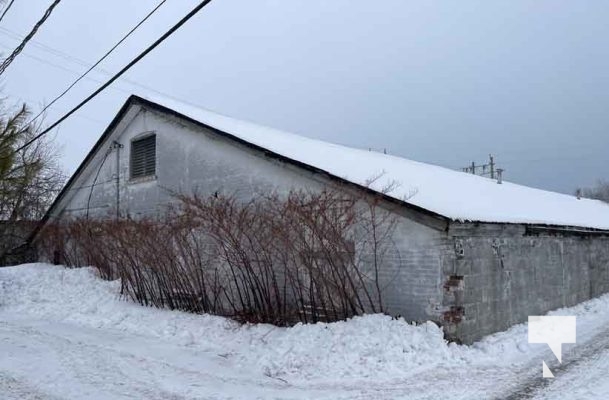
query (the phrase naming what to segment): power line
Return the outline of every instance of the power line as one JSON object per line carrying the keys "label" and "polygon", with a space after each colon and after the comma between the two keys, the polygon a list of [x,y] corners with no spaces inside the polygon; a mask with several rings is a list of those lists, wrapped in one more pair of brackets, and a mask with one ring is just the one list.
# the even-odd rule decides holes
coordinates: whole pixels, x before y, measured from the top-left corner
{"label": "power line", "polygon": [[[55,56],[63,58],[71,62],[75,63],[88,68],[91,64],[84,61],[76,57],[70,55],[64,52],[47,45],[43,42],[32,39],[30,42],[31,45],[49,53]],[[19,41],[23,40],[24,36],[5,27],[0,27],[0,34],[4,35],[14,40]]]}
{"label": "power line", "polygon": [[[78,76],[82,73],[75,70],[59,64],[52,62],[24,51],[20,54],[41,63],[48,65],[66,72],[68,72]],[[144,85],[128,79],[123,78],[119,80],[130,84],[144,88],[144,89],[158,93],[167,97],[172,97],[172,96],[151,88]],[[82,62],[78,59],[74,57],[70,57],[74,60],[67,60],[76,64],[83,65],[89,67],[93,64],[86,64],[83,60]],[[103,83],[103,80],[94,78],[89,76],[84,76],[84,79],[86,79],[96,83]],[[99,67],[94,69],[111,77],[113,74]],[[133,92],[114,86],[112,89],[128,94]],[[0,43],[0,47],[9,49],[11,47],[1,42]],[[1,26],[0,28],[0,33],[3,33]],[[49,53],[54,54],[53,52],[49,51]],[[184,102],[186,100],[180,100]]]}
{"label": "power line", "polygon": [[[39,57],[35,56],[24,51],[20,54],[38,62],[58,69],[79,76],[81,73],[72,69],[66,67],[49,61]],[[127,90],[116,86],[111,87],[111,89],[120,92],[124,93],[128,95],[132,94],[132,91]],[[104,82],[103,80],[92,78],[94,77],[86,76],[84,78],[92,82],[98,83],[100,84]],[[8,48],[6,45],[0,42],[0,47]]]}
{"label": "power line", "polygon": [[[35,46],[48,53],[66,60],[77,65],[83,66],[89,68],[92,64],[38,41],[32,40],[31,43]],[[200,106],[190,101],[153,88],[131,79],[122,77],[119,81],[132,85],[153,93],[178,101],[196,106]],[[74,74],[78,75],[81,73],[71,69],[48,61],[30,54],[23,52],[22,54],[37,61]],[[0,33],[16,40],[21,40],[21,36],[14,32],[6,28],[0,27]],[[110,76],[114,74],[100,67],[96,67],[94,71]],[[130,95],[133,92],[114,86],[110,89],[113,89]],[[103,81],[87,76],[84,78],[101,84]]]}
{"label": "power line", "polygon": [[28,125],[35,121],[38,118],[51,106],[65,95],[80,81],[94,69],[104,60],[120,45],[132,34],[146,21],[168,0],[163,0],[153,9],[140,21],[110,49],[98,60],[74,81],[60,94],[56,97],[46,106],[33,118],[29,121]]}
{"label": "power line", "polygon": [[112,148],[109,148],[106,152],[102,160],[94,178],[93,183],[90,187],[90,190],[88,196],[86,210],[86,220],[90,219],[89,218],[89,214],[90,204],[94,188],[96,185],[97,180],[107,158],[112,151]]}
{"label": "power line", "polygon": [[2,21],[2,20],[13,4],[15,0],[11,0],[10,2],[4,10],[1,16],[0,17],[0,21]]}
{"label": "power line", "polygon": [[[80,75],[81,73],[65,66],[54,63],[42,58],[30,54],[26,51],[22,51],[21,55],[29,58],[41,63],[58,69],[75,75]],[[184,103],[189,103],[187,100],[165,93],[135,82],[125,79],[120,80],[144,88],[144,89]],[[87,119],[94,122],[105,124],[105,122],[86,115],[80,114],[75,116],[77,117]],[[21,95],[13,95],[6,93],[11,97],[17,98],[29,103],[33,103],[37,102],[30,98],[26,98]],[[110,89],[129,95],[133,93],[133,92],[117,86],[112,86]],[[103,80],[97,79],[86,75],[85,79],[99,84],[103,83]],[[59,107],[56,105],[47,107],[53,109],[60,109],[65,111],[70,109],[67,107]],[[5,48],[10,48],[10,47],[0,41],[0,47]],[[200,105],[192,104],[192,105],[200,107]],[[109,72],[108,75],[112,75]]]}
{"label": "power line", "polygon": [[[65,67],[65,66],[54,63],[47,60],[28,53],[25,51],[20,54],[38,62],[58,69],[75,75],[80,75],[81,73],[72,69]],[[120,87],[113,86],[111,89],[124,93],[128,95],[132,94],[132,92],[128,90],[124,89]],[[92,82],[98,83],[100,84],[104,82],[103,80],[93,78],[89,76],[85,76],[84,78]],[[9,47],[0,42],[0,47],[7,48]],[[30,99],[29,102],[33,102]]]}
{"label": "power line", "polygon": [[[39,62],[53,67],[62,70],[76,75],[80,75],[81,73],[67,67],[51,62],[47,60],[34,55],[28,53],[25,51],[20,54],[29,58]],[[94,82],[98,83],[102,83],[104,81],[89,77],[85,77]],[[4,44],[5,43],[0,43],[0,47],[8,48],[10,47]]]}
{"label": "power line", "polygon": [[36,33],[40,27],[41,27],[51,14],[56,6],[60,3],[61,0],[54,0],[54,2],[48,7],[43,16],[34,26],[30,32],[17,47],[13,51],[0,65],[0,75],[2,75],[6,69],[13,61],[23,49],[29,41]]}
{"label": "power line", "polygon": [[152,44],[137,56],[110,79],[72,109],[70,111],[33,138],[14,151],[18,152],[29,146],[60,124],[94,98],[130,69],[170,36],[208,4],[213,0],[205,0],[200,3],[176,24]]}
{"label": "power line", "polygon": [[[6,95],[17,100],[21,103],[35,103],[36,101],[22,95],[21,94],[17,95],[13,93],[5,92]],[[103,121],[90,116],[86,114],[80,113],[74,117],[80,118],[102,125],[106,125],[108,121]],[[70,108],[64,107],[59,106],[55,105],[51,108],[58,111],[62,111],[64,112]]]}

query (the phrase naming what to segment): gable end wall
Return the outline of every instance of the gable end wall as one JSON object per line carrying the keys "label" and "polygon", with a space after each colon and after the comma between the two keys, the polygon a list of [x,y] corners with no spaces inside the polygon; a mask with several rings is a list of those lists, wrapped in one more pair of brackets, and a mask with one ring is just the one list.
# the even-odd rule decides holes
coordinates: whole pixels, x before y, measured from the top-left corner
{"label": "gable end wall", "polygon": [[[54,213],[55,218],[83,217],[88,207],[91,217],[114,218],[116,214],[117,194],[116,178],[117,170],[116,150],[112,150],[101,167],[102,153],[106,152],[113,139],[124,145],[119,152],[118,166],[120,215],[136,218],[161,216],[169,204],[175,202],[171,192],[187,194],[195,192],[202,196],[210,196],[217,192],[246,200],[255,195],[276,191],[286,193],[291,189],[317,190],[337,183],[322,175],[293,165],[233,141],[207,129],[174,116],[153,110],[142,109],[130,120],[110,136],[81,177],[74,182],[74,186]],[[393,315],[400,315],[410,321],[438,320],[442,312],[442,257],[446,252],[445,232],[441,221],[394,204],[385,204],[396,213],[398,220],[390,248],[384,259],[385,263],[380,278],[382,284],[386,311]],[[156,134],[157,160],[155,178],[131,180],[129,170],[130,144],[132,140],[151,133]],[[93,187],[95,176],[99,170],[98,178]],[[428,221],[435,229],[421,222]]]}

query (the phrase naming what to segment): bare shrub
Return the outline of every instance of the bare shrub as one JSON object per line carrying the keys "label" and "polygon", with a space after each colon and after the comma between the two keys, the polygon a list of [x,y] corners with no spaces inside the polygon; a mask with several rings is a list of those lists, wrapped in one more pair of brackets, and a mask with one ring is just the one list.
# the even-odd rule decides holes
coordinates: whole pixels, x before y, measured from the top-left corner
{"label": "bare shrub", "polygon": [[273,195],[261,196],[243,203],[232,196],[178,196],[181,205],[179,210],[169,213],[159,220],[75,220],[65,224],[47,228],[41,245],[47,258],[56,258],[59,248],[64,262],[70,265],[95,265],[105,279],[121,279],[122,294],[143,305],[225,315],[247,322],[263,322],[284,325],[299,321],[308,322],[337,320],[369,312],[383,312],[384,270],[384,255],[390,245],[395,223],[395,215],[381,208],[379,199],[364,200],[336,191],[327,190],[314,193],[293,191],[285,196]]}
{"label": "bare shrub", "polygon": [[73,220],[69,222],[46,227],[38,245],[40,254],[44,259],[57,261],[68,266],[95,266],[100,272],[101,277],[109,280],[120,279],[122,294],[143,305],[179,309],[188,311],[218,313],[214,300],[217,296],[217,291],[212,286],[214,279],[206,276],[212,269],[206,261],[206,252],[200,236],[196,235],[191,225],[183,218],[171,215],[160,221],[147,219],[141,220],[89,220],[85,218]]}

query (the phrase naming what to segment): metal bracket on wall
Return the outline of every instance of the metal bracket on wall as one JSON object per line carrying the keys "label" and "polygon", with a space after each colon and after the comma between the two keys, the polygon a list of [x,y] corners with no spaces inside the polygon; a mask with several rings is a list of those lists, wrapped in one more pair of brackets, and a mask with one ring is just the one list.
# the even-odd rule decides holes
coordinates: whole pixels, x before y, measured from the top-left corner
{"label": "metal bracket on wall", "polygon": [[491,247],[496,256],[499,258],[500,264],[502,269],[505,268],[503,259],[504,257],[502,253],[501,248],[502,242],[498,239],[496,238],[492,240]]}
{"label": "metal bracket on wall", "polygon": [[455,239],[454,247],[455,249],[455,253],[458,259],[459,258],[463,258],[465,254],[463,241],[460,239]]}

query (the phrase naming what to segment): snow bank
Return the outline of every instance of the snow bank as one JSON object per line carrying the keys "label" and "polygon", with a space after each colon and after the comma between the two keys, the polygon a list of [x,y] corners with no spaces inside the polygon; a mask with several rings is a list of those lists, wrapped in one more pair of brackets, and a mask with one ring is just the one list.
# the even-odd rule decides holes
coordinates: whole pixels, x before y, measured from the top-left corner
{"label": "snow bank", "polygon": [[149,97],[151,101],[207,125],[278,154],[314,167],[357,184],[364,185],[372,178],[379,177],[370,187],[380,191],[394,183],[399,186],[389,195],[455,220],[562,225],[603,229],[609,229],[609,204],[595,200],[583,199],[506,182],[501,185],[490,179],[398,157],[339,145],[312,139],[220,115],[194,106],[163,97]]}
{"label": "snow bank", "polygon": [[[94,328],[125,331],[131,334],[155,338],[217,355],[231,361],[236,367],[257,371],[262,374],[295,382],[324,382],[337,379],[358,380],[372,379],[377,382],[399,379],[428,369],[472,364],[484,366],[520,364],[548,349],[543,346],[527,344],[526,325],[518,325],[507,331],[491,336],[472,346],[449,344],[444,341],[441,329],[431,323],[416,326],[382,315],[369,315],[342,322],[299,325],[289,328],[281,328],[268,325],[241,325],[225,318],[207,315],[197,315],[142,307],[119,299],[119,283],[100,280],[92,268],[71,269],[43,264],[30,264],[0,269],[0,314],[54,321],[68,322]],[[609,295],[566,310],[558,310],[556,314],[578,315],[578,339],[583,335],[592,335],[594,330],[609,323]]]}

